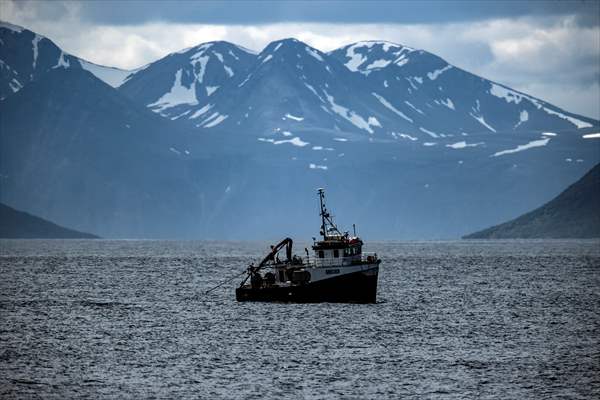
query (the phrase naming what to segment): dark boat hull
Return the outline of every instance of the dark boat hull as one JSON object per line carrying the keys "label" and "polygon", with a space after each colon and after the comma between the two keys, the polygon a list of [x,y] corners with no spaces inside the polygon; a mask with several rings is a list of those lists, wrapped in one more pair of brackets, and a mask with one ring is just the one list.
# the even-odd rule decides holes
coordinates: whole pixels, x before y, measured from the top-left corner
{"label": "dark boat hull", "polygon": [[236,300],[241,302],[246,301],[310,303],[324,302],[345,303],[376,303],[378,267],[367,271],[360,271],[310,283],[285,287],[274,286],[270,287],[252,288],[247,286],[236,288]]}

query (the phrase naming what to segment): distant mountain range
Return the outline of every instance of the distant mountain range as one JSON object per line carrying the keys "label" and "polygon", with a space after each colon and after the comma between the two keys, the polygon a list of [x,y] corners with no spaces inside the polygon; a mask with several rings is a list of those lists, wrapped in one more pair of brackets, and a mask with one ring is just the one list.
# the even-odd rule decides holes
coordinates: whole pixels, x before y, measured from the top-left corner
{"label": "distant mountain range", "polygon": [[76,231],[62,227],[53,223],[27,213],[19,211],[0,203],[0,238],[33,239],[75,239],[73,238],[87,239],[98,238],[97,236],[90,234]]}
{"label": "distant mountain range", "polygon": [[506,220],[548,201],[600,160],[599,122],[570,112],[462,70],[425,51],[383,41],[358,42],[325,54],[293,38],[274,42],[258,53],[227,42],[206,43],[174,53],[131,72],[99,66],[65,53],[48,39],[20,27],[0,23],[0,194],[1,201],[75,228],[99,233],[105,237],[268,238],[291,234],[312,236],[319,225],[314,190],[324,186],[342,222],[355,223],[371,238],[452,238]]}
{"label": "distant mountain range", "polygon": [[600,238],[600,163],[581,178],[552,200],[540,207],[519,217],[505,223],[465,236],[466,239],[490,238],[494,239],[505,238]]}

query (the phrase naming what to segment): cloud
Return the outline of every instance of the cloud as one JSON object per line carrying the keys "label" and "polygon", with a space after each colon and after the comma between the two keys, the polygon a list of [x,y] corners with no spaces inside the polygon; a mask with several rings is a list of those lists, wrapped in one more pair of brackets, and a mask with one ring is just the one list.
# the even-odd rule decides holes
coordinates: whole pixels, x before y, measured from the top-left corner
{"label": "cloud", "polygon": [[47,36],[68,52],[97,63],[131,69],[156,60],[170,53],[208,41],[226,40],[260,52],[271,41],[287,37],[295,37],[323,51],[328,51],[359,40],[382,39],[429,51],[468,71],[548,101],[567,110],[600,119],[600,26],[596,24],[582,23],[579,15],[562,15],[490,19],[471,22],[457,22],[414,24],[385,24],[359,23],[345,24],[294,22],[248,25],[155,22],[127,25],[96,24],[80,17],[82,3],[52,2],[61,6],[62,14],[49,19],[39,7],[21,7],[20,3],[2,2],[0,8],[3,18]]}
{"label": "cloud", "polygon": [[21,8],[37,15],[38,19],[54,19],[66,9],[77,8],[81,20],[97,25],[137,25],[155,22],[197,24],[258,25],[282,22],[355,23],[383,23],[408,24],[431,23],[470,22],[502,18],[517,18],[527,16],[543,16],[576,15],[583,23],[600,25],[600,4],[596,1],[565,1],[547,0],[525,1],[497,0],[476,1],[470,0],[405,0],[397,3],[386,0],[352,1],[341,2],[336,0],[299,0],[289,1],[267,0],[205,0],[201,1],[177,0],[135,0],[119,1],[95,0],[75,1],[3,0],[2,3],[15,2]]}

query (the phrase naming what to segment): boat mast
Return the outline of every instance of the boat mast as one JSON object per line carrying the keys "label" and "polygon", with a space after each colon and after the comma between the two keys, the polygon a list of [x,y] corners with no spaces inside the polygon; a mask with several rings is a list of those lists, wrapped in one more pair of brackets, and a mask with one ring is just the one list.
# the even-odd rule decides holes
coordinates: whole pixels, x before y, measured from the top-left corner
{"label": "boat mast", "polygon": [[339,230],[333,221],[331,216],[327,210],[325,205],[324,196],[324,189],[320,188],[319,187],[318,191],[320,203],[320,215],[322,220],[321,229],[321,234],[326,241],[329,237],[328,232],[331,230],[338,234],[336,235],[343,236]]}
{"label": "boat mast", "polygon": [[320,214],[322,221],[320,232],[324,239],[325,240],[327,239],[326,222],[326,218],[325,216],[326,212],[324,202],[324,189],[320,188],[319,187],[318,191],[320,203]]}

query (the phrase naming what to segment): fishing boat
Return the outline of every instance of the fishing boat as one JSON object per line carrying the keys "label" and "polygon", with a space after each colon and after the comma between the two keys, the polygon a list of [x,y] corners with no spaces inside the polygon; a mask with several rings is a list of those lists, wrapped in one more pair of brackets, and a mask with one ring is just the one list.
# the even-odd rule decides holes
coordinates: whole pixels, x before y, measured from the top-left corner
{"label": "fishing boat", "polygon": [[304,257],[294,255],[292,250],[293,242],[291,238],[286,238],[277,244],[272,246],[269,252],[257,265],[251,264],[246,271],[246,276],[236,290],[236,300],[241,302],[246,301],[265,301],[310,303],[315,302],[359,303],[376,303],[377,283],[380,260],[376,253],[366,253],[362,251],[364,242],[356,235],[355,226],[353,235],[339,230],[325,204],[325,194],[323,189],[318,189],[321,222],[320,233],[322,240],[313,239],[312,257],[306,247]]}

